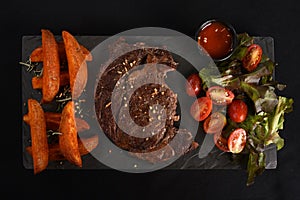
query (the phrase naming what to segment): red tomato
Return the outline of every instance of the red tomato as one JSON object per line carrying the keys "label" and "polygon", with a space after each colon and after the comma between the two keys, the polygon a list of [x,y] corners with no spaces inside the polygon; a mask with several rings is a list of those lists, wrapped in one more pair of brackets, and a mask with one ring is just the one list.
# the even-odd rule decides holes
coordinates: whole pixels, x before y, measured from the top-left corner
{"label": "red tomato", "polygon": [[227,105],[231,103],[235,96],[233,92],[228,89],[225,88],[220,86],[213,86],[207,89],[206,96],[212,99],[213,103],[217,105]]}
{"label": "red tomato", "polygon": [[186,87],[186,93],[190,96],[196,96],[200,93],[201,89],[201,80],[198,74],[192,74],[187,78]]}
{"label": "red tomato", "polygon": [[228,148],[230,152],[235,153],[240,153],[244,148],[246,144],[247,135],[245,130],[242,128],[237,128],[231,133],[228,139]]}
{"label": "red tomato", "polygon": [[258,64],[260,63],[262,55],[262,50],[261,46],[260,46],[256,44],[253,44],[249,46],[245,55],[242,61],[243,65],[243,66],[246,70],[250,72],[256,69]]}
{"label": "red tomato", "polygon": [[246,103],[242,100],[236,99],[232,101],[232,102],[228,107],[228,114],[231,120],[238,123],[242,122],[246,119],[248,112],[248,107]]}
{"label": "red tomato", "polygon": [[220,133],[225,125],[226,125],[227,121],[225,115],[219,112],[215,112],[206,118],[203,124],[204,131],[209,134],[211,134]]}
{"label": "red tomato", "polygon": [[223,137],[221,133],[217,133],[215,134],[214,135],[214,142],[217,147],[221,150],[225,152],[229,152],[228,144],[227,139]]}
{"label": "red tomato", "polygon": [[206,97],[201,97],[197,99],[196,99],[192,105],[191,104],[190,112],[193,118],[197,121],[202,121],[208,117],[212,110],[212,100],[210,98]]}

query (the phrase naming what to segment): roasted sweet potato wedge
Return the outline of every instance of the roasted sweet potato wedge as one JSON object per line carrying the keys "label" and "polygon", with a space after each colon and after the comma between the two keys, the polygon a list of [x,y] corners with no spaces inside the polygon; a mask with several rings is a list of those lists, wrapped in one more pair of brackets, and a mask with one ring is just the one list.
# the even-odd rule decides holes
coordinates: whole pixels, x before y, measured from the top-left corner
{"label": "roasted sweet potato wedge", "polygon": [[27,114],[23,116],[23,120],[27,123],[28,123],[30,127],[31,145],[32,150],[33,166],[34,174],[40,173],[42,171],[48,166],[48,162],[49,158],[48,159],[49,151],[48,142],[46,130],[46,123],[43,109],[38,101],[34,99],[28,99],[28,112]]}
{"label": "roasted sweet potato wedge", "polygon": [[[42,89],[43,83],[43,76],[39,77],[36,76],[32,77],[32,88],[35,89]],[[68,85],[70,81],[69,79],[69,75],[68,71],[61,71],[60,76],[60,87],[63,86]]]}
{"label": "roasted sweet potato wedge", "polygon": [[[61,119],[61,113],[53,112],[45,112],[46,125],[47,129],[54,130],[52,131],[57,131],[59,128],[60,123]],[[75,118],[76,122],[77,132],[82,132],[90,129],[90,127],[88,123],[83,119],[76,117]]]}
{"label": "roasted sweet potato wedge", "polygon": [[82,51],[80,45],[76,39],[73,35],[66,31],[62,31],[62,35],[65,47],[65,51],[66,53],[68,66],[70,82],[70,86],[73,99],[77,99],[82,93],[86,85],[88,76],[87,65],[86,61],[85,56]]}
{"label": "roasted sweet potato wedge", "polygon": [[46,29],[41,30],[42,34],[42,38],[43,58],[43,71],[42,78],[43,76],[42,93],[42,103],[48,103],[52,101],[55,97],[59,90],[60,84],[60,61],[59,57],[58,46],[55,38],[52,32]]}
{"label": "roasted sweet potato wedge", "polygon": [[71,163],[80,167],[82,167],[82,162],[79,150],[78,143],[78,135],[75,117],[74,102],[75,101],[69,101],[64,107],[62,111],[60,124],[59,128],[59,132],[61,133],[59,136],[59,144],[60,150],[66,159]]}
{"label": "roasted sweet potato wedge", "polygon": [[[36,48],[31,52],[30,57],[31,62],[43,62],[43,51],[42,46],[40,46]],[[59,55],[61,62],[63,62],[67,61],[64,44],[63,41],[58,41],[58,49]],[[85,47],[86,46],[80,45],[82,52],[85,56],[86,61],[92,61],[92,55],[88,49]]]}
{"label": "roasted sweet potato wedge", "polygon": [[[93,135],[93,136],[86,138],[80,138],[78,141],[78,146],[81,157],[82,156],[86,155],[96,148],[98,144],[98,135]],[[50,144],[49,147],[49,161],[53,161],[66,160],[66,159],[60,150],[59,144]],[[26,146],[26,150],[31,156],[32,154],[32,146],[28,146],[27,148]]]}
{"label": "roasted sweet potato wedge", "polygon": [[43,51],[41,46],[40,46],[36,48],[31,52],[30,57],[29,57],[31,62],[42,62],[43,60]]}

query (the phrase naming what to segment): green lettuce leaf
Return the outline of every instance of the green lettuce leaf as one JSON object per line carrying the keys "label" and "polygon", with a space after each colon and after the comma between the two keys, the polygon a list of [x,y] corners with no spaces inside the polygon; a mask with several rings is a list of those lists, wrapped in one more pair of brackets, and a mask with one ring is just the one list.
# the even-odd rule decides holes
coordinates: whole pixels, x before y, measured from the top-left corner
{"label": "green lettuce leaf", "polygon": [[278,96],[278,102],[274,109],[270,112],[263,112],[257,113],[253,115],[248,116],[246,120],[239,125],[246,130],[248,134],[247,146],[249,150],[249,156],[247,168],[248,173],[247,186],[253,183],[256,176],[263,172],[266,164],[265,161],[264,149],[272,143],[276,144],[277,150],[283,149],[284,143],[284,139],[279,135],[279,131],[284,129],[284,117],[285,113],[290,113],[293,109],[293,99],[281,96]]}
{"label": "green lettuce leaf", "polygon": [[279,96],[278,99],[278,103],[276,107],[273,112],[272,112],[268,118],[268,131],[267,138],[265,142],[266,146],[267,145],[271,143],[275,143],[277,145],[277,149],[279,150],[283,147],[284,143],[283,139],[279,136],[279,131],[284,129],[284,117],[285,113],[290,113],[293,109],[293,102],[294,102],[292,98],[282,97],[284,96]]}
{"label": "green lettuce leaf", "polygon": [[284,124],[284,114],[292,111],[293,99],[277,95],[276,90],[282,91],[287,86],[274,80],[274,70],[277,65],[267,56],[263,54],[260,62],[257,68],[251,72],[247,72],[243,67],[242,61],[247,51],[247,47],[254,43],[254,38],[245,33],[242,33],[237,35],[238,43],[232,55],[224,61],[216,63],[216,66],[207,66],[199,71],[199,75],[202,81],[204,91],[211,86],[218,85],[231,90],[237,94],[236,98],[243,99],[249,102],[250,107],[246,120],[241,123],[236,123],[228,119],[228,123],[223,132],[228,136],[234,128],[241,127],[247,131],[247,142],[245,152],[249,153],[247,168],[248,176],[247,185],[251,185],[254,181],[255,177],[263,172],[266,166],[266,156],[264,152],[268,145],[275,144],[278,151],[284,147],[284,140],[280,135],[280,130],[283,130]]}

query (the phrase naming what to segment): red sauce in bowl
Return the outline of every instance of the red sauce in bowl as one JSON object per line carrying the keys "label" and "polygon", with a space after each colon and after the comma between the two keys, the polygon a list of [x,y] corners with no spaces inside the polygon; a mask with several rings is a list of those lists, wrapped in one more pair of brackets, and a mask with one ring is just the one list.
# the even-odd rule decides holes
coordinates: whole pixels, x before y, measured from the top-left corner
{"label": "red sauce in bowl", "polygon": [[233,50],[233,41],[234,37],[232,31],[228,26],[221,22],[215,21],[211,21],[203,26],[199,32],[198,35],[197,41],[207,52],[213,59],[220,59],[224,58],[230,54]]}

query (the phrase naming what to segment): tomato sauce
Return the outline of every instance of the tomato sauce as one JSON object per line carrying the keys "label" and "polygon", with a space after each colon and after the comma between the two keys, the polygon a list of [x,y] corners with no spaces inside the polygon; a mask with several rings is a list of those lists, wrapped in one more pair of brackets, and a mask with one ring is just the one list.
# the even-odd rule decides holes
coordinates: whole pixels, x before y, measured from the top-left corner
{"label": "tomato sauce", "polygon": [[204,26],[200,31],[198,35],[198,44],[200,44],[208,53],[213,59],[221,59],[229,55],[233,49],[233,35],[229,27],[222,23],[221,22],[213,21]]}

